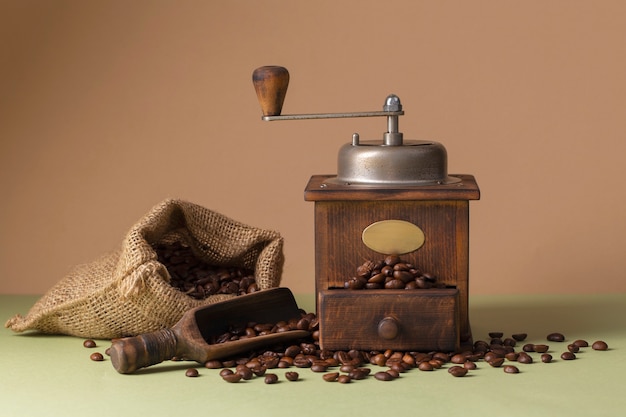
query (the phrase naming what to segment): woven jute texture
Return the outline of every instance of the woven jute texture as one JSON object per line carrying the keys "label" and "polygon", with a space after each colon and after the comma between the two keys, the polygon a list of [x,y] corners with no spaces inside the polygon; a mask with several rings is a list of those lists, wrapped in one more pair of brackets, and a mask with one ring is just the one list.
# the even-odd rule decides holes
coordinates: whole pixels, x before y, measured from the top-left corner
{"label": "woven jute texture", "polygon": [[169,282],[170,276],[165,266],[159,262],[153,244],[179,242],[188,245],[201,260],[213,265],[226,265],[250,269],[254,271],[258,287],[262,290],[279,286],[283,267],[283,240],[278,232],[260,229],[246,225],[203,207],[185,201],[169,199],[156,206],[137,222],[128,232],[119,249],[87,264],[75,267],[34,304],[26,316],[16,315],[7,321],[5,326],[17,332],[36,330],[44,333],[106,339],[137,335],[173,326],[188,309],[228,299],[233,295],[214,295],[202,300],[197,300],[172,287]]}

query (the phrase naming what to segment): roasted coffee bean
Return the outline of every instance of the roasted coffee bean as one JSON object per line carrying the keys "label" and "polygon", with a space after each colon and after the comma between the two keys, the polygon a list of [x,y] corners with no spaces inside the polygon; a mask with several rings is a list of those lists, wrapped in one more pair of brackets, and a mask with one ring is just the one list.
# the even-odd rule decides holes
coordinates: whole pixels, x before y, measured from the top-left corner
{"label": "roasted coffee bean", "polygon": [[392,267],[401,261],[400,257],[396,255],[390,255],[385,258],[384,263],[389,266],[393,266]]}
{"label": "roasted coffee bean", "polygon": [[518,357],[519,357],[519,353],[517,352],[510,352],[505,355],[505,359],[509,360],[510,361],[517,361]]}
{"label": "roasted coffee bean", "polygon": [[348,373],[354,370],[355,368],[355,366],[353,365],[343,365],[340,367],[340,371],[346,373]]}
{"label": "roasted coffee bean", "polygon": [[572,344],[569,344],[567,347],[568,350],[573,353],[578,353],[580,348],[576,345]]}
{"label": "roasted coffee bean", "polygon": [[243,380],[248,380],[252,379],[253,375],[254,375],[252,370],[246,366],[244,365],[238,365],[236,369],[236,373],[240,374]]}
{"label": "roasted coffee bean", "polygon": [[523,341],[527,338],[527,334],[525,333],[515,333],[517,334],[513,334],[512,337],[513,339],[519,342]]}
{"label": "roasted coffee bean", "polygon": [[185,375],[188,377],[198,377],[199,375],[199,373],[197,369],[195,368],[190,368],[186,370]]}
{"label": "roasted coffee bean", "polygon": [[394,378],[389,372],[383,371],[379,371],[374,374],[375,379],[379,380],[380,381],[390,381],[394,379]]}
{"label": "roasted coffee bean", "polygon": [[395,379],[395,378],[399,378],[400,374],[401,373],[394,369],[388,369],[386,372],[390,375]]}
{"label": "roasted coffee bean", "polygon": [[271,373],[267,373],[264,377],[264,383],[267,384],[273,384],[277,383],[279,379],[277,374]]}
{"label": "roasted coffee bean", "polygon": [[90,355],[90,359],[93,361],[103,361],[104,359],[103,355],[100,353],[99,352],[95,352]]}
{"label": "roasted coffee bean", "polygon": [[515,339],[511,338],[507,338],[503,340],[503,345],[506,346],[515,347],[517,343],[517,342]]}
{"label": "roasted coffee bean", "polygon": [[299,379],[299,375],[298,372],[297,372],[290,371],[285,373],[285,378],[289,381],[293,382],[298,380]]}
{"label": "roasted coffee bean", "polygon": [[595,341],[592,345],[592,349],[595,350],[600,351],[604,351],[608,350],[608,345],[606,342],[602,341],[598,340],[600,341]]}
{"label": "roasted coffee bean", "polygon": [[589,345],[587,341],[585,340],[579,339],[575,341],[572,344],[579,347],[579,348],[584,347],[588,347]]}
{"label": "roasted coffee bean", "polygon": [[205,367],[208,369],[218,369],[223,368],[223,365],[221,361],[217,360],[210,360],[205,363]]}
{"label": "roasted coffee bean", "polygon": [[351,378],[350,376],[345,374],[342,374],[337,377],[337,382],[344,384],[349,383],[353,380]]}
{"label": "roasted coffee bean", "polygon": [[83,346],[86,348],[94,348],[97,346],[95,341],[91,339],[88,339],[83,342]]}
{"label": "roasted coffee bean", "polygon": [[549,347],[548,345],[542,344],[536,344],[534,345],[533,346],[533,351],[539,353],[544,353],[548,351]]}
{"label": "roasted coffee bean", "polygon": [[548,354],[549,353],[545,353],[541,355],[541,361],[544,363],[549,363],[551,362],[553,358],[552,355]]}
{"label": "roasted coffee bean", "polygon": [[369,369],[367,368],[357,368],[348,373],[351,379],[356,380],[361,380],[366,378],[369,374]]}
{"label": "roasted coffee bean", "polygon": [[468,369],[465,368],[461,366],[456,365],[449,368],[448,371],[452,376],[457,377],[461,377],[465,376],[468,372]]}
{"label": "roasted coffee bean", "polygon": [[228,374],[222,375],[222,379],[227,382],[232,383],[236,383],[240,381],[241,381],[242,377],[240,374],[236,373],[230,373]]}
{"label": "roasted coffee bean", "polygon": [[519,373],[519,369],[515,366],[511,365],[505,365],[503,369],[505,373],[514,374]]}
{"label": "roasted coffee bean", "polygon": [[489,332],[488,334],[490,338],[502,338],[504,334],[503,332]]}
{"label": "roasted coffee bean", "polygon": [[325,372],[328,370],[328,366],[325,365],[325,364],[321,364],[317,363],[310,366],[312,372]]}
{"label": "roasted coffee bean", "polygon": [[576,359],[576,355],[573,353],[568,351],[561,354],[561,359],[566,360],[572,360]]}
{"label": "roasted coffee bean", "polygon": [[331,382],[335,382],[338,378],[340,374],[338,373],[340,372],[333,372],[325,374],[322,377],[324,381]]}
{"label": "roasted coffee bean", "polygon": [[473,370],[477,369],[477,366],[475,362],[467,360],[463,365],[463,367],[469,370]]}
{"label": "roasted coffee bean", "polygon": [[534,352],[534,346],[536,345],[528,343],[530,344],[525,344],[522,348],[523,351],[526,352]]}
{"label": "roasted coffee bean", "polygon": [[255,376],[259,377],[265,375],[267,368],[264,366],[262,366],[258,368],[255,368],[252,370]]}
{"label": "roasted coffee bean", "polygon": [[450,358],[450,362],[454,363],[455,364],[461,364],[465,363],[466,359],[466,355],[462,354],[459,353],[454,355]]}
{"label": "roasted coffee bean", "polygon": [[520,352],[519,356],[518,354],[517,362],[525,364],[529,364],[533,363],[533,358],[525,352]]}
{"label": "roasted coffee bean", "polygon": [[433,371],[434,369],[433,365],[429,362],[427,361],[423,361],[418,364],[418,369],[422,371]]}
{"label": "roasted coffee bean", "polygon": [[488,362],[490,366],[495,367],[499,367],[503,365],[505,358],[494,358]]}
{"label": "roasted coffee bean", "polygon": [[556,333],[551,333],[547,335],[546,339],[549,341],[558,342],[562,342],[565,340],[565,336],[561,333],[554,332]]}

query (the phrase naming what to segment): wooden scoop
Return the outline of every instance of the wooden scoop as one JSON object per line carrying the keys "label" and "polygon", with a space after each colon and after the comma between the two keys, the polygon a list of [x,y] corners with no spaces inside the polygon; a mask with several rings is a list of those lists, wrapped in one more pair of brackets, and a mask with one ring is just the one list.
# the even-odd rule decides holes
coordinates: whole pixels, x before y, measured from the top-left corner
{"label": "wooden scoop", "polygon": [[164,329],[142,335],[114,340],[110,350],[110,355],[113,366],[120,373],[125,374],[177,357],[193,360],[203,364],[209,360],[223,358],[262,347],[309,336],[310,332],[303,330],[295,330],[252,337],[228,342],[212,344],[208,342],[214,338],[227,332],[231,325],[245,325],[250,322],[265,323],[275,323],[300,317],[300,311],[289,288],[275,288],[235,297],[225,301],[189,310],[171,329]]}

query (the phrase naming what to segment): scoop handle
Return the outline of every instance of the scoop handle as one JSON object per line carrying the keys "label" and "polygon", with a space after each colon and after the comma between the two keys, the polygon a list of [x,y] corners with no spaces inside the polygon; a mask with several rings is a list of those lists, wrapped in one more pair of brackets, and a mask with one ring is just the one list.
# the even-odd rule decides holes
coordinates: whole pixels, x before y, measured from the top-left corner
{"label": "scoop handle", "polygon": [[110,357],[114,368],[120,373],[125,374],[132,373],[138,369],[157,364],[170,359],[176,355],[177,345],[177,339],[175,333],[170,329],[165,329],[133,337],[117,339],[113,341],[110,351]]}
{"label": "scoop handle", "polygon": [[286,68],[279,66],[263,66],[254,70],[252,77],[258,100],[262,110],[263,116],[277,116],[281,114],[282,108],[286,94],[289,82],[289,73]]}

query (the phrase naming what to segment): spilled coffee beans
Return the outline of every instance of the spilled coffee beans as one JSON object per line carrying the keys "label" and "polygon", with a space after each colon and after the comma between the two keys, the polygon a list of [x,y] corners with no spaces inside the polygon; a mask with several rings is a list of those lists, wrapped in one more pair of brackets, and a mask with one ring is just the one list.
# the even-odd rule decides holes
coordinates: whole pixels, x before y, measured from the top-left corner
{"label": "spilled coffee beans", "polygon": [[344,288],[353,290],[370,289],[416,289],[445,288],[445,285],[437,282],[437,278],[433,275],[423,271],[417,267],[400,259],[400,257],[395,255],[389,255],[384,260],[374,261],[367,261],[358,267],[355,276],[345,281]]}

